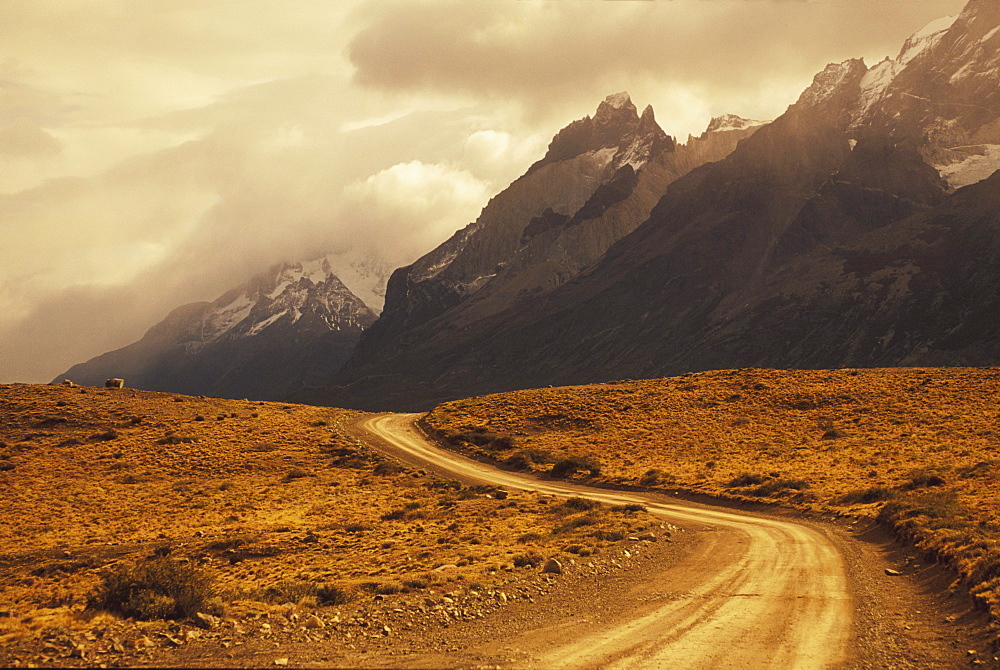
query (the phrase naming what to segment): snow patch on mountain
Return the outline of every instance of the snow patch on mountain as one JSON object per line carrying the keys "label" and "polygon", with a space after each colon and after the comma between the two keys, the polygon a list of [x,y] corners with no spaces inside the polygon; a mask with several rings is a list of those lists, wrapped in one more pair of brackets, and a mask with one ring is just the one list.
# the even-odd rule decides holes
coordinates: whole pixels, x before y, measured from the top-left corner
{"label": "snow patch on mountain", "polygon": [[887,58],[869,69],[861,81],[862,93],[858,109],[859,115],[863,115],[883,97],[896,77],[919,55],[939,42],[956,21],[957,16],[949,16],[932,22],[908,38],[896,59]]}
{"label": "snow patch on mountain", "polygon": [[939,172],[953,190],[979,182],[993,175],[1000,167],[1000,145],[983,145],[981,154],[973,155],[962,161],[948,166],[938,167]]}
{"label": "snow patch on mountain", "polygon": [[815,76],[812,85],[803,92],[796,104],[801,107],[808,107],[817,105],[831,98],[855,75],[862,69],[868,70],[861,59],[852,59],[839,63],[829,64],[824,70]]}
{"label": "snow patch on mountain", "polygon": [[762,121],[746,119],[734,114],[725,114],[714,118],[713,117],[705,133],[735,131],[740,131],[755,127],[766,125],[769,121]]}
{"label": "snow patch on mountain", "polygon": [[604,102],[616,109],[621,109],[632,105],[632,102],[628,93],[624,91],[607,96]]}
{"label": "snow patch on mountain", "polygon": [[904,67],[918,55],[940,41],[941,37],[953,26],[957,19],[957,15],[946,17],[933,21],[907,39],[896,61]]}

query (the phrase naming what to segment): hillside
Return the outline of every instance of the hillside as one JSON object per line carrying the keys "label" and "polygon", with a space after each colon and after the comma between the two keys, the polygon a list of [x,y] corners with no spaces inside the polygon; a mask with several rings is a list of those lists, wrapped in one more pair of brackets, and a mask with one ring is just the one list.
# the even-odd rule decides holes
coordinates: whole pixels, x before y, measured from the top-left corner
{"label": "hillside", "polygon": [[516,469],[547,473],[559,462],[574,464],[564,474],[596,483],[703,494],[735,500],[774,503],[830,514],[877,518],[926,552],[926,558],[950,565],[1000,622],[1000,460],[997,455],[996,398],[1000,390],[1000,370],[993,368],[784,371],[750,369],[696,373],[665,379],[519,391],[445,403],[431,412],[424,421],[431,431],[461,449]]}
{"label": "hillside", "polygon": [[[613,557],[609,549],[650,524],[644,513],[598,505],[575,509],[526,492],[500,496],[492,487],[471,487],[392,464],[351,436],[348,425],[361,414],[341,410],[260,402],[218,400],[124,389],[60,386],[0,386],[0,484],[4,491],[4,523],[0,525],[0,666],[193,665],[270,665],[296,644],[303,653],[355,665],[359,654],[382,649],[388,636],[399,649],[429,646],[428,635],[461,621],[475,621],[515,600],[533,597],[549,588],[552,577],[539,574],[545,559],[559,556],[567,575],[582,569],[595,570]],[[107,612],[99,593],[112,574],[133,576],[145,566],[154,571],[155,585],[179,587],[172,595],[140,589],[110,599],[129,612]],[[199,611],[174,612],[188,602]]]}

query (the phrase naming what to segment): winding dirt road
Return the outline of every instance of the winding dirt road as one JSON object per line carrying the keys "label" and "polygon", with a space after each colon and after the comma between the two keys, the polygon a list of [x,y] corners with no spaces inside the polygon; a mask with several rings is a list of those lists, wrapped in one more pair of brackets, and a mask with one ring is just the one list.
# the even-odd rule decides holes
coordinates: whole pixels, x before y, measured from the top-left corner
{"label": "winding dirt road", "polygon": [[561,496],[579,496],[610,504],[641,503],[652,513],[680,527],[708,531],[684,564],[665,571],[656,591],[644,599],[644,604],[610,621],[586,620],[571,626],[561,625],[533,632],[526,644],[537,668],[684,668],[689,669],[826,668],[840,666],[846,661],[853,609],[844,560],[832,539],[822,530],[788,521],[748,516],[720,509],[680,503],[660,495],[610,491],[561,482],[541,480],[501,470],[433,446],[415,425],[420,414],[375,416],[358,425],[375,438],[373,446],[406,463],[469,482],[479,482]]}

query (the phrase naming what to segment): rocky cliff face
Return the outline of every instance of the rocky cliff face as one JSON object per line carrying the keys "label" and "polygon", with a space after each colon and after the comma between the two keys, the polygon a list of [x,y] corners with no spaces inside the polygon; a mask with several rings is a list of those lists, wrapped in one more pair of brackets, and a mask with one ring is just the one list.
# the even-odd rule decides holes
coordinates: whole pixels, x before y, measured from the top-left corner
{"label": "rocky cliff face", "polygon": [[346,288],[333,273],[326,258],[308,262],[279,265],[210,303],[194,303],[178,308],[150,330],[140,341],[77,365],[56,379],[69,378],[79,383],[101,385],[108,377],[123,377],[130,387],[190,394],[240,398],[277,399],[306,386],[326,383],[349,356],[362,330],[374,322],[376,315]]}
{"label": "rocky cliff face", "polygon": [[[486,206],[479,219],[409,267],[398,269],[389,280],[384,310],[378,322],[365,333],[341,380],[345,385],[361,379],[363,384],[387,374],[394,380],[401,370],[422,366],[424,357],[436,358],[438,350],[464,347],[462,331],[508,310],[515,310],[566,283],[600,258],[611,245],[633,231],[645,219],[671,183],[698,166],[726,157],[742,139],[750,136],[763,124],[731,116],[717,119],[708,131],[680,146],[659,127],[649,106],[639,115],[627,94],[621,93],[603,100],[594,116],[574,122],[555,136],[545,156]],[[338,395],[335,402],[352,406],[360,403],[356,385]],[[319,397],[306,392],[300,399],[311,400]]]}
{"label": "rocky cliff face", "polygon": [[[1000,300],[1000,211],[998,165],[1000,8],[993,0],[972,0],[959,17],[937,22],[910,38],[898,57],[870,69],[859,59],[828,66],[783,116],[741,141],[728,158],[694,168],[668,185],[644,223],[617,240],[596,262],[557,285],[473,320],[427,319],[425,330],[386,329],[381,350],[390,352],[383,367],[362,360],[350,388],[361,406],[422,408],[444,399],[523,387],[666,375],[701,369],[740,367],[817,367],[934,364],[995,365],[1000,359],[1000,327],[994,316]],[[553,207],[551,213],[536,210],[516,234],[531,239],[572,229],[576,213]],[[472,313],[475,303],[456,300],[446,307],[449,314]],[[605,178],[611,200],[629,184],[627,174],[611,173],[623,182],[620,187]],[[397,272],[397,295],[406,294],[407,271]],[[497,277],[520,260],[508,253],[506,265],[491,270]],[[316,399],[345,401],[342,390]],[[543,160],[535,172],[561,164]],[[663,160],[647,159],[644,171]]]}

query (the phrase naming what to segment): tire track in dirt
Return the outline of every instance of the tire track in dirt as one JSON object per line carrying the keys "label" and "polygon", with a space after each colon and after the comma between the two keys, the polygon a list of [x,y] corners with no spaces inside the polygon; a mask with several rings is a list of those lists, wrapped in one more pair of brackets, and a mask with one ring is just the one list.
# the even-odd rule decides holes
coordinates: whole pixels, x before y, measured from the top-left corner
{"label": "tire track in dirt", "polygon": [[704,543],[697,557],[670,571],[669,597],[655,598],[652,605],[609,624],[536,631],[528,646],[539,667],[586,668],[682,667],[687,668],[827,668],[844,663],[852,625],[853,603],[843,558],[832,538],[817,528],[783,520],[747,516],[725,510],[678,503],[661,495],[602,490],[565,482],[542,480],[508,472],[433,446],[415,425],[419,414],[393,414],[366,418],[358,427],[381,439],[376,447],[409,464],[465,480],[565,497],[579,496],[610,504],[642,503],[651,513],[682,527],[715,530],[718,536]]}

